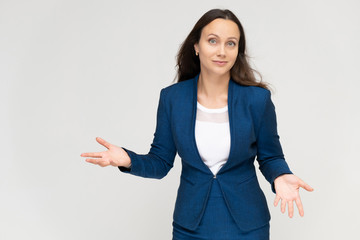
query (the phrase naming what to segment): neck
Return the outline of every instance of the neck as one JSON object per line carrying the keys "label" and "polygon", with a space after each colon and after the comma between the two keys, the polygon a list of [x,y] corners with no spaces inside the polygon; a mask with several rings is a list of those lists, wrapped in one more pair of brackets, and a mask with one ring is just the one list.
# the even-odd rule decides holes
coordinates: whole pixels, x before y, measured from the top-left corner
{"label": "neck", "polygon": [[225,74],[220,76],[218,75],[210,75],[206,73],[202,72],[201,71],[199,76],[198,83],[198,96],[201,98],[205,98],[213,101],[217,101],[223,99],[227,99],[229,81],[230,79],[230,73]]}

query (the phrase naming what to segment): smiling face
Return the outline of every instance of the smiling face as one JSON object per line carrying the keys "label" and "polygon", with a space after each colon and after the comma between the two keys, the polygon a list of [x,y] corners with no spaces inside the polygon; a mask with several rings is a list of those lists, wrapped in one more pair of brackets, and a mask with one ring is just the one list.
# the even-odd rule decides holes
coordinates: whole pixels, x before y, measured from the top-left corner
{"label": "smiling face", "polygon": [[238,27],[236,23],[230,20],[218,18],[211,22],[203,28],[199,42],[194,45],[195,51],[199,53],[201,71],[206,72],[209,74],[214,75],[212,74],[219,75],[230,74],[230,70],[234,64],[236,60],[238,53],[238,47],[240,36],[240,32]]}

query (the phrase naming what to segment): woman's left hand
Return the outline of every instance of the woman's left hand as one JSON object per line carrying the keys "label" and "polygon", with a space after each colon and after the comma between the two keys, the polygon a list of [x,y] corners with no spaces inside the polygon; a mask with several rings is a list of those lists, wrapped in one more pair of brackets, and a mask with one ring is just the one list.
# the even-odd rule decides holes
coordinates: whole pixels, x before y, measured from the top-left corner
{"label": "woman's left hand", "polygon": [[274,184],[275,184],[276,198],[275,196],[274,206],[276,207],[281,198],[281,212],[285,214],[286,204],[288,202],[288,214],[290,218],[292,218],[294,209],[293,202],[295,200],[300,216],[302,217],[304,216],[304,212],[302,204],[299,193],[299,188],[302,187],[309,192],[315,190],[307,184],[302,180],[293,174],[283,174],[275,179]]}

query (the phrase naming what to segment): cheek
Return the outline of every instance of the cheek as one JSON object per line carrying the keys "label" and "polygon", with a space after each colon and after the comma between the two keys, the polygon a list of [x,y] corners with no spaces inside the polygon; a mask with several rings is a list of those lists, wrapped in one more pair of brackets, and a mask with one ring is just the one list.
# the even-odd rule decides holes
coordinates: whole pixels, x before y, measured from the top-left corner
{"label": "cheek", "polygon": [[233,54],[231,54],[231,58],[233,62],[235,62],[237,58],[238,54],[237,50],[236,52],[235,50]]}
{"label": "cheek", "polygon": [[236,49],[237,50],[233,50],[231,53],[231,57],[234,59],[236,59],[238,55],[238,50]]}
{"label": "cheek", "polygon": [[237,59],[237,53],[231,56],[232,65],[231,63],[231,69],[233,67]]}
{"label": "cheek", "polygon": [[202,55],[206,57],[212,57],[210,56],[214,55],[215,49],[210,46],[206,46],[202,48]]}

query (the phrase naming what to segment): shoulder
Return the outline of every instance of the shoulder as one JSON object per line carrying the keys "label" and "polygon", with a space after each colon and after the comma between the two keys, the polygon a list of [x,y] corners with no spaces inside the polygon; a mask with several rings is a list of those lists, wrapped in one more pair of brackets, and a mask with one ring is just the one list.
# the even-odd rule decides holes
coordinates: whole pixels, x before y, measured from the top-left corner
{"label": "shoulder", "polygon": [[262,105],[270,99],[271,99],[271,91],[262,87],[254,86],[249,86],[241,85],[235,82],[234,83],[234,95],[237,96],[246,98],[249,102],[257,105],[258,104]]}
{"label": "shoulder", "polygon": [[160,96],[164,98],[169,98],[171,97],[172,99],[182,97],[188,97],[186,96],[193,93],[195,77],[191,79],[179,82],[173,83],[173,84],[166,87],[162,88],[160,92]]}
{"label": "shoulder", "polygon": [[246,94],[251,95],[255,97],[261,97],[266,95],[270,95],[271,91],[262,87],[256,86],[248,86],[239,84],[234,81],[233,80],[234,86],[235,91],[240,91]]}
{"label": "shoulder", "polygon": [[163,88],[162,91],[169,92],[173,92],[187,90],[192,87],[193,87],[195,79],[194,78],[183,81],[174,83],[168,86]]}

